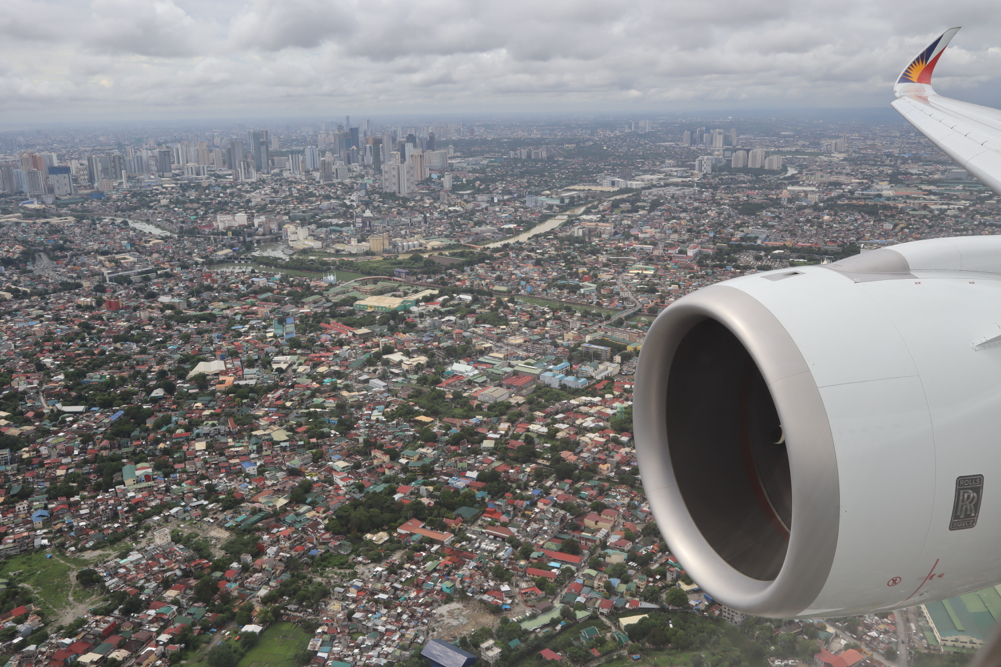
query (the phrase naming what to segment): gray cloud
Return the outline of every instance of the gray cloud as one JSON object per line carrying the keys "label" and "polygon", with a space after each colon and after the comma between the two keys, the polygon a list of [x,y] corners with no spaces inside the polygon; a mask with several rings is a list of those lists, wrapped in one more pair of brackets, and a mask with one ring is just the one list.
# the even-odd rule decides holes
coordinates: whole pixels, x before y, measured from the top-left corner
{"label": "gray cloud", "polygon": [[626,4],[595,0],[506,0],[410,0],[66,0],[56,5],[38,0],[6,0],[0,6],[0,119],[20,123],[44,116],[98,119],[110,114],[234,115],[373,113],[418,109],[426,111],[649,108],[670,111],[679,105],[820,106],[873,106],[889,103],[892,81],[909,59],[949,25],[966,24],[935,73],[939,90],[964,92],[971,101],[999,104],[996,73],[1001,70],[1001,40],[994,29],[1000,16],[994,0],[973,0],[958,8],[926,0],[885,2],[806,0],[753,3],[742,0],[639,0]]}
{"label": "gray cloud", "polygon": [[232,44],[237,49],[256,50],[271,52],[289,48],[313,48],[331,39],[351,33],[355,27],[353,9],[346,0],[255,0],[252,6],[238,13],[232,21],[230,36]]}

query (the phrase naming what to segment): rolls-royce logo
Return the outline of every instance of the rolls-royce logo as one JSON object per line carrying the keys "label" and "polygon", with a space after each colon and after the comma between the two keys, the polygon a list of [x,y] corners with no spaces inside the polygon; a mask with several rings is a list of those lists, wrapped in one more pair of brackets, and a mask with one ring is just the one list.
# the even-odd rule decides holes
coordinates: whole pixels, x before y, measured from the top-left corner
{"label": "rolls-royce logo", "polygon": [[980,510],[983,491],[984,479],[983,475],[973,475],[957,477],[954,504],[950,526],[950,530],[961,530],[975,527]]}

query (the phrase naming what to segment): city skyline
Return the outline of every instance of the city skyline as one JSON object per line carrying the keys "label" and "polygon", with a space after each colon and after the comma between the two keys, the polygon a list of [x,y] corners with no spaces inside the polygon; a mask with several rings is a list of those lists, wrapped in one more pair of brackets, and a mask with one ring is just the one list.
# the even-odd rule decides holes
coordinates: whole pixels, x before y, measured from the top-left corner
{"label": "city skyline", "polygon": [[891,100],[890,88],[900,66],[946,26],[967,25],[938,70],[942,94],[972,93],[971,101],[996,105],[1000,97],[993,83],[1001,50],[990,29],[993,6],[970,3],[960,11],[927,3],[858,8],[802,3],[750,8],[727,2],[685,4],[638,2],[622,8],[595,3],[507,3],[500,9],[463,2],[417,1],[404,10],[375,3],[256,0],[252,3],[108,0],[62,3],[22,0],[0,6],[0,117],[4,126],[51,122],[300,116],[499,112],[676,112],[706,109],[753,110],[764,108],[879,108]]}

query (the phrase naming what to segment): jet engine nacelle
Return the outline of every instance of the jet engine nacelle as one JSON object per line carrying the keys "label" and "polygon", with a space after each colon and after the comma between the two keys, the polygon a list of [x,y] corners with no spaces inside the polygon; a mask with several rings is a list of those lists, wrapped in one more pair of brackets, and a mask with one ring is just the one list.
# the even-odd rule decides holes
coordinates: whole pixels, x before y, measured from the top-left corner
{"label": "jet engine nacelle", "polygon": [[851,615],[910,606],[996,584],[1001,574],[1001,236],[922,240],[870,252],[835,263],[748,275],[699,290],[668,306],[653,323],[644,341],[635,385],[634,426],[641,475],[652,511],[669,547],[689,574],[716,600],[737,610],[775,618]]}

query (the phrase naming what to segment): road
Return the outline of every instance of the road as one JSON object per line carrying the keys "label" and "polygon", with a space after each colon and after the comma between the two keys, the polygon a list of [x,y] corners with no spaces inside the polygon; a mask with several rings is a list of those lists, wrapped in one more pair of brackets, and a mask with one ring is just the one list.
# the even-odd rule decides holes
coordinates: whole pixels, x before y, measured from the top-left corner
{"label": "road", "polygon": [[624,321],[629,317],[641,310],[642,306],[638,299],[634,295],[626,283],[626,279],[631,275],[628,273],[622,273],[617,279],[617,283],[620,289],[620,294],[624,299],[628,299],[633,302],[633,306],[618,313],[609,320],[609,325],[613,324],[620,318]]}
{"label": "road", "polygon": [[908,667],[908,640],[907,635],[908,615],[905,610],[897,610],[894,614],[894,623],[898,637],[898,658],[897,663],[898,667]]}
{"label": "road", "polygon": [[[872,657],[880,661],[886,665],[894,667],[907,667],[906,658],[904,653],[900,652],[903,661],[894,661],[878,653],[870,651]],[[835,630],[837,635],[848,642],[859,644],[864,651],[869,651],[858,638],[854,637],[835,625],[830,624]]]}

